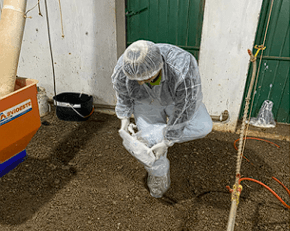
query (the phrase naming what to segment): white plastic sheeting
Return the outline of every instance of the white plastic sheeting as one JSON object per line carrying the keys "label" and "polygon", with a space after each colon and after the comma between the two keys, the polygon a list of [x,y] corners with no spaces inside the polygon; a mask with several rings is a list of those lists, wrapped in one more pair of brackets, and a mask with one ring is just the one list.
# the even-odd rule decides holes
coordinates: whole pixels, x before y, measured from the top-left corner
{"label": "white plastic sheeting", "polygon": [[265,100],[262,105],[257,116],[258,117],[255,117],[251,118],[249,124],[250,124],[257,127],[266,128],[272,128],[276,126],[276,122],[275,122],[272,110],[273,106],[273,102],[269,100]]}

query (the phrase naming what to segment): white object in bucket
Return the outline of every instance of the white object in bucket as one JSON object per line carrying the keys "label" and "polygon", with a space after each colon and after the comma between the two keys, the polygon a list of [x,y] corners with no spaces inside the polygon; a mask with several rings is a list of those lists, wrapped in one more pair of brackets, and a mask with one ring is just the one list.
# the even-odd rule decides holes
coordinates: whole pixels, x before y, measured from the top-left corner
{"label": "white object in bucket", "polygon": [[81,104],[71,104],[66,102],[62,102],[56,101],[53,103],[57,106],[63,107],[76,108],[81,108]]}
{"label": "white object in bucket", "polygon": [[40,117],[42,117],[48,114],[51,110],[50,104],[48,102],[48,97],[47,97],[45,89],[42,87],[37,87],[38,92],[37,96],[39,111]]}

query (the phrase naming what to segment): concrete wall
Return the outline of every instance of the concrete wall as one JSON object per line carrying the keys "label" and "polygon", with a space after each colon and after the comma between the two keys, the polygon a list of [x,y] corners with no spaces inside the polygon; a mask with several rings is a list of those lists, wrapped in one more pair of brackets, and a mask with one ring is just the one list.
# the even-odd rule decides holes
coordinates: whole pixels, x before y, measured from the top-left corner
{"label": "concrete wall", "polygon": [[[112,0],[62,0],[61,4],[64,33],[64,38],[62,36],[60,10],[58,1],[53,1],[47,0],[54,65],[55,69],[56,91],[58,93],[71,91],[76,92],[81,92],[93,95],[95,103],[113,105],[115,104],[115,93],[112,87],[110,78],[117,60],[118,55],[125,50],[125,12],[124,1]],[[40,6],[43,17],[38,15],[38,7],[29,12],[27,16],[32,16],[32,19],[26,19],[23,42],[20,57],[17,76],[27,77],[39,80],[39,85],[45,88],[49,98],[52,98],[54,93],[53,86],[53,82],[52,67],[49,48],[45,6],[44,1],[40,1]],[[27,6],[27,10],[31,9],[38,1],[28,1]],[[0,7],[4,1],[0,0]]]}
{"label": "concrete wall", "polygon": [[199,60],[200,70],[202,81],[205,104],[211,116],[219,117],[226,109],[229,113],[229,118],[225,122],[214,122],[214,128],[220,130],[234,131],[239,114],[249,65],[249,56],[246,49],[252,49],[256,32],[262,0],[230,0],[206,0],[202,33],[202,37]]}
{"label": "concrete wall", "polygon": [[[74,0],[61,0],[64,32],[64,39],[62,37],[60,13],[58,1],[51,1],[47,0],[56,80],[56,89],[57,93],[69,91],[82,92],[93,95],[95,104],[114,105],[116,101],[110,78],[118,57],[125,51],[125,0],[86,0],[82,1]],[[247,49],[252,49],[255,36],[262,0],[230,0],[206,0],[199,62],[205,103],[211,116],[219,118],[226,109],[229,113],[228,121],[214,123],[214,129],[234,131],[238,117],[248,71],[249,59]],[[53,97],[53,81],[44,5],[44,1],[40,1],[43,17],[39,16],[37,7],[27,14],[33,19],[27,19],[25,28],[24,37],[19,64],[18,75],[39,80],[39,85],[45,88],[49,97]],[[28,1],[27,10],[35,6],[36,1]]]}

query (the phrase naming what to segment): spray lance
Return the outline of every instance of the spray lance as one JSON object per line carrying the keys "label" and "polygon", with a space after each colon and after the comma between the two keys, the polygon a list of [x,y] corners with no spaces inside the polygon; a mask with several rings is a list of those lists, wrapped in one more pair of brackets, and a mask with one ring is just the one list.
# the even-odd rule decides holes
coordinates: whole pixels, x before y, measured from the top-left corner
{"label": "spray lance", "polygon": [[232,201],[230,213],[228,222],[228,226],[227,231],[233,231],[235,222],[237,207],[239,203],[239,199],[242,189],[242,185],[240,184],[241,174],[240,172],[243,155],[242,150],[243,145],[245,128],[248,112],[254,82],[256,75],[257,66],[256,62],[257,56],[260,50],[264,50],[266,47],[262,45],[258,46],[257,45],[253,48],[257,49],[257,50],[254,56],[250,50],[248,50],[248,54],[250,55],[250,61],[251,61],[253,65],[253,69],[250,84],[247,95],[246,100],[243,116],[242,123],[240,131],[240,136],[238,149],[236,167],[236,171],[235,184],[233,185],[233,189],[230,189],[231,195],[231,201]]}

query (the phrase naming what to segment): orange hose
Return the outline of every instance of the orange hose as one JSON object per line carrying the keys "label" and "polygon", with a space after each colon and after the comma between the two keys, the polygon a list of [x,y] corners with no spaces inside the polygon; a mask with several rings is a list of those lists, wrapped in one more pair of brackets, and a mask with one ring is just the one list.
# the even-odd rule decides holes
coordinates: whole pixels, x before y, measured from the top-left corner
{"label": "orange hose", "polygon": [[[285,203],[272,189],[263,183],[257,180],[250,178],[240,178],[239,181],[239,183],[244,180],[246,180],[254,182],[259,184],[263,186],[271,192],[286,208],[290,209],[290,206]],[[244,137],[243,140],[248,139],[257,140],[267,142],[272,144],[279,148],[280,148],[280,146],[272,142],[267,140],[254,137]],[[273,179],[279,183],[287,192],[290,197],[290,190],[281,182],[276,178],[274,177],[271,178]],[[238,139],[234,141],[234,147],[237,151],[239,149],[236,146],[236,142],[240,140],[241,139]],[[247,161],[251,163],[244,155],[243,156]],[[230,188],[228,188],[230,192]]]}
{"label": "orange hose", "polygon": [[[270,141],[254,137],[244,137],[243,140],[247,139],[258,140],[270,143],[278,147],[279,149],[280,147],[280,146]],[[236,142],[240,140],[241,139],[238,139],[234,141],[234,147],[237,151],[238,149],[236,146]],[[243,158],[247,160],[247,161],[253,165],[245,155],[243,153]]]}
{"label": "orange hose", "polygon": [[[280,148],[280,146],[272,142],[267,140],[254,137],[244,137],[243,140],[248,139],[257,140],[267,142],[272,144],[279,148]],[[234,141],[234,147],[237,151],[238,149],[236,146],[236,142],[240,140],[241,139],[238,139]]]}
{"label": "orange hose", "polygon": [[290,190],[281,182],[276,178],[274,177],[271,178],[273,179],[279,183],[287,192],[290,197]]}
{"label": "orange hose", "polygon": [[[240,178],[239,181],[239,183],[244,180],[252,181],[259,184],[263,186],[267,189],[282,203],[286,208],[290,209],[290,206],[285,203],[272,189],[263,183],[257,180],[250,178]],[[281,184],[287,191],[289,193],[290,193],[288,188],[285,188],[287,187],[283,185],[280,181],[275,178],[277,182]]]}

